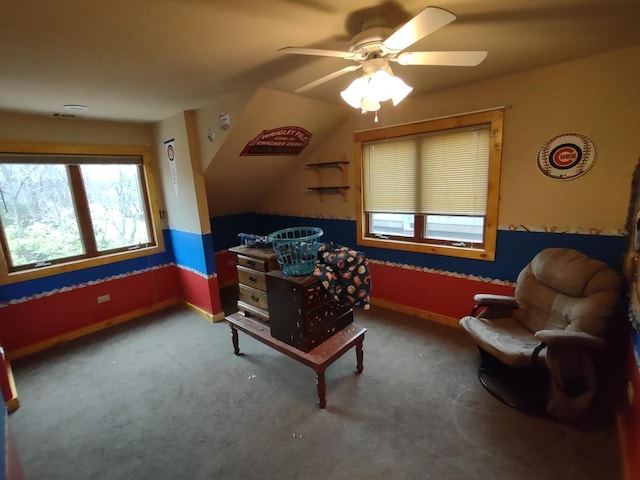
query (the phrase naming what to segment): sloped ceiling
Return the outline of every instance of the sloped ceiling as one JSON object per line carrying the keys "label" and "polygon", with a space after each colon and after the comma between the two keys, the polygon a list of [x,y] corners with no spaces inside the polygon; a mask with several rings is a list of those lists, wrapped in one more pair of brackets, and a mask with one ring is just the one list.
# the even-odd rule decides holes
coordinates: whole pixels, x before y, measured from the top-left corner
{"label": "sloped ceiling", "polygon": [[[214,216],[254,210],[277,180],[305,161],[334,125],[342,123],[351,112],[338,95],[358,73],[344,75],[303,93],[293,94],[295,89],[352,63],[343,59],[280,54],[277,49],[287,46],[348,50],[351,38],[361,30],[362,23],[380,14],[392,29],[400,26],[431,4],[421,0],[237,0],[112,0],[105,2],[81,0],[32,0],[5,4],[0,31],[0,111],[38,114],[69,113],[62,108],[66,103],[90,106],[87,112],[71,112],[82,118],[156,123],[188,110],[200,110],[232,97],[251,98],[240,115],[234,115],[232,129],[203,163],[210,213]],[[640,0],[441,0],[435,5],[456,14],[457,20],[414,44],[409,50],[487,50],[488,58],[477,67],[422,67],[393,65],[394,72],[414,87],[413,97],[575,59],[640,43]],[[243,146],[263,130],[293,124],[313,132],[310,146],[298,157],[239,157]]]}
{"label": "sloped ceiling", "polygon": [[[89,118],[151,122],[161,121],[186,110],[203,108],[221,96],[242,90],[255,91],[262,86],[286,93],[351,63],[341,59],[278,54],[278,47],[295,46],[347,50],[362,21],[382,13],[391,29],[398,27],[432,3],[421,0],[378,1],[374,0],[130,0],[91,1],[83,0],[34,0],[9,2],[4,0],[0,33],[0,110],[47,114],[64,112],[64,104],[82,104],[91,109],[78,115]],[[394,71],[415,88],[413,96],[562,62],[640,43],[640,2],[636,0],[440,0],[434,5],[453,12],[457,20],[413,45],[409,50],[487,50],[488,57],[479,67],[394,67]],[[342,102],[338,94],[356,76],[353,72],[304,93],[304,97],[337,104]]]}
{"label": "sloped ceiling", "polygon": [[[278,184],[280,179],[308,160],[315,150],[336,126],[344,122],[352,112],[346,107],[309,99],[268,89],[259,89],[248,103],[240,116],[234,121],[227,137],[208,164],[204,174],[210,216],[218,216],[258,210],[262,199]],[[299,156],[240,156],[245,145],[264,130],[269,130],[286,126],[295,126],[304,128],[312,134],[309,144]]]}

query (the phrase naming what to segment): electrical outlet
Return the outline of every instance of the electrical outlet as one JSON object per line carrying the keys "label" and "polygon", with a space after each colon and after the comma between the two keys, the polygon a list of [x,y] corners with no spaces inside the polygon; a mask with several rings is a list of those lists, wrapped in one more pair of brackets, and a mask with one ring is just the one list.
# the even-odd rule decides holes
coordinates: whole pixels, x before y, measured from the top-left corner
{"label": "electrical outlet", "polygon": [[110,301],[110,296],[111,295],[107,294],[97,297],[97,299],[98,303],[102,303]]}

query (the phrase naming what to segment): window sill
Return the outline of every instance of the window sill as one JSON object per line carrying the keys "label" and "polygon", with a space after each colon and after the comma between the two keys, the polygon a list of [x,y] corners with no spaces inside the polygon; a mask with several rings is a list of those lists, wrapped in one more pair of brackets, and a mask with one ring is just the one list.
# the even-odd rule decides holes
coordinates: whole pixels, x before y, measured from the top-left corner
{"label": "window sill", "polygon": [[152,255],[164,252],[164,246],[160,245],[126,252],[80,260],[34,269],[4,274],[0,276],[0,285],[6,285],[46,277],[75,271],[89,268]]}
{"label": "window sill", "polygon": [[481,249],[463,248],[444,245],[422,244],[397,240],[373,238],[371,237],[358,237],[357,244],[363,246],[388,249],[447,256],[472,259],[476,260],[495,261],[495,250]]}

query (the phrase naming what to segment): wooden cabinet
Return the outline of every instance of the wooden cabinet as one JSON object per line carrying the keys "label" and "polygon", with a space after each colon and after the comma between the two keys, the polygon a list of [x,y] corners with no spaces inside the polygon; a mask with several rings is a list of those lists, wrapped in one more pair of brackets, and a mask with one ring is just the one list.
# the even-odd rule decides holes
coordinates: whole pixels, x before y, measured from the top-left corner
{"label": "wooden cabinet", "polygon": [[239,298],[237,304],[238,310],[246,316],[253,317],[268,322],[269,318],[266,281],[265,274],[270,271],[279,268],[275,253],[270,249],[260,249],[247,246],[231,247],[229,250],[237,254],[238,261],[237,269],[239,284]]}
{"label": "wooden cabinet", "polygon": [[284,275],[282,271],[274,270],[265,274],[268,297],[269,326],[273,337],[306,352],[312,349],[341,330],[353,321],[353,312],[351,307],[341,305],[329,296],[318,278],[313,276],[292,277]]}

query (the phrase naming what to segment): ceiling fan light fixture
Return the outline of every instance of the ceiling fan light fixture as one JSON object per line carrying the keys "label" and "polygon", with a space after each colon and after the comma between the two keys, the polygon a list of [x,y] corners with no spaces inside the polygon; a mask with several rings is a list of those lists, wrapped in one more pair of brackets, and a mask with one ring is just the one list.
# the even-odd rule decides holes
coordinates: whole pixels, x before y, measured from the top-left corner
{"label": "ceiling fan light fixture", "polygon": [[408,85],[401,79],[399,77],[393,76],[391,80],[393,84],[391,88],[392,94],[391,99],[394,106],[401,102],[414,88]]}
{"label": "ceiling fan light fixture", "polygon": [[367,75],[356,78],[346,89],[341,92],[341,96],[345,102],[354,108],[361,109],[361,103],[363,99],[363,93],[366,89],[366,85],[368,81]]}
{"label": "ceiling fan light fixture", "polygon": [[376,111],[380,109],[380,102],[389,100],[391,99],[394,106],[401,102],[413,89],[409,86],[401,79],[393,74],[387,64],[385,67],[377,70],[372,73],[368,73],[356,79],[350,84],[348,88],[341,92],[341,96],[350,106],[366,111]]}
{"label": "ceiling fan light fixture", "polygon": [[370,112],[377,112],[381,107],[380,103],[376,100],[368,97],[363,97],[361,101],[361,103],[360,107],[363,112],[363,113]]}
{"label": "ceiling fan light fixture", "polygon": [[324,76],[295,90],[295,93],[301,93],[361,67],[364,74],[352,82],[340,95],[351,106],[364,112],[379,110],[381,101],[392,100],[395,107],[414,89],[390,71],[389,62],[395,62],[401,65],[422,66],[464,66],[471,67],[480,64],[487,56],[487,51],[405,51],[422,39],[454,21],[456,17],[452,12],[436,7],[430,6],[425,8],[395,31],[388,27],[386,20],[383,15],[360,20],[362,31],[353,37],[349,51],[343,51],[296,47],[286,47],[278,51],[285,53],[334,57],[355,61],[359,65],[353,65]]}
{"label": "ceiling fan light fixture", "polygon": [[393,85],[392,80],[393,76],[389,74],[386,70],[379,70],[371,76],[367,85],[368,92],[364,95],[369,98],[374,98],[378,101],[385,101],[391,99]]}

